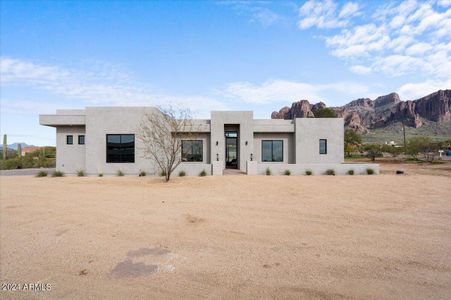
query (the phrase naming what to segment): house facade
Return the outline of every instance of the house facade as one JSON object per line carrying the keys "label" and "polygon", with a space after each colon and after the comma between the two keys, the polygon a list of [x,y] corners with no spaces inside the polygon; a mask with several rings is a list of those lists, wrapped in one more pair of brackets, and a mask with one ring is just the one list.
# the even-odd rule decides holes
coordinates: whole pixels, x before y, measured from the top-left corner
{"label": "house facade", "polygon": [[[212,175],[222,175],[226,169],[236,170],[250,175],[265,174],[268,167],[274,175],[280,174],[289,169],[292,175],[305,174],[306,170],[311,170],[315,174],[322,174],[329,169],[333,169],[338,174],[344,174],[352,168],[356,174],[365,173],[367,168],[371,168],[378,173],[379,169],[377,164],[344,164],[344,126],[342,118],[299,118],[291,120],[253,119],[253,111],[211,111],[211,119],[196,119],[192,121],[189,138],[180,137],[182,141],[181,162],[176,171],[184,171],[188,175],[197,175],[203,170]],[[140,124],[145,115],[158,112],[154,107],[88,107],[80,110],[58,110],[53,115],[40,115],[40,125],[56,127],[56,168],[70,174],[82,169],[87,174],[116,174],[120,169],[124,174],[137,175],[141,170],[151,174],[158,174],[159,170],[152,161],[145,157],[143,144],[139,137],[140,133]]]}

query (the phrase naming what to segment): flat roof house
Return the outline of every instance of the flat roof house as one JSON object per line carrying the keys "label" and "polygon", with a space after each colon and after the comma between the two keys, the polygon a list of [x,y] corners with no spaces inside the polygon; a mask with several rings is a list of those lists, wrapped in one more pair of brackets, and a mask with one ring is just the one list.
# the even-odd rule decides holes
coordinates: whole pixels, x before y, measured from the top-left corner
{"label": "flat roof house", "polygon": [[[356,174],[365,172],[368,167],[378,172],[378,164],[344,164],[344,126],[342,118],[299,118],[291,120],[269,119],[253,119],[253,111],[212,111],[210,119],[193,119],[194,135],[187,139],[182,138],[181,163],[175,172],[182,170],[188,175],[197,175],[203,170],[212,175],[222,175],[225,169],[236,169],[251,175],[264,174],[268,167],[273,175],[282,174],[286,170],[290,170],[291,174],[305,174],[305,170],[311,170],[315,174],[322,174],[328,169],[334,169],[337,174],[344,174],[352,168]],[[56,168],[70,174],[82,169],[88,174],[116,174],[119,169],[124,173],[136,175],[142,170],[152,174],[159,174],[158,170],[151,160],[144,158],[142,143],[139,138],[141,121],[146,114],[157,112],[154,107],[89,107],[79,110],[58,110],[53,115],[40,115],[40,125],[56,127]]]}

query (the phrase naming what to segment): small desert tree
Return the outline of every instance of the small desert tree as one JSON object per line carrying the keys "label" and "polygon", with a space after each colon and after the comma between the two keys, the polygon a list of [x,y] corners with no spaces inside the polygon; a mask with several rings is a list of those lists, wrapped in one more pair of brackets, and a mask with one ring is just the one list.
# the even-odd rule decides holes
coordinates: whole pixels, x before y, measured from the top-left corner
{"label": "small desert tree", "polygon": [[364,146],[364,150],[368,151],[367,152],[367,157],[368,157],[372,160],[370,161],[375,161],[377,157],[382,157],[383,155],[381,149],[381,145],[375,144],[368,144]]}
{"label": "small desert tree", "polygon": [[140,124],[138,137],[142,141],[144,157],[152,160],[158,167],[161,174],[164,174],[166,181],[169,181],[172,173],[181,162],[181,150],[182,144],[180,138],[182,136],[189,136],[193,132],[191,112],[187,109],[177,109],[172,107],[166,108],[159,108],[149,113],[145,114]]}
{"label": "small desert tree", "polygon": [[348,157],[350,156],[352,151],[353,151],[354,146],[361,144],[362,140],[361,135],[359,134],[355,131],[351,129],[346,129],[344,135],[344,142],[345,152]]}
{"label": "small desert tree", "polygon": [[435,158],[436,154],[437,154],[440,147],[439,143],[434,142],[428,137],[414,137],[410,139],[409,139],[407,143],[407,153],[411,155],[412,157],[417,158],[418,153],[422,153],[423,155],[425,160],[428,161],[432,162]]}

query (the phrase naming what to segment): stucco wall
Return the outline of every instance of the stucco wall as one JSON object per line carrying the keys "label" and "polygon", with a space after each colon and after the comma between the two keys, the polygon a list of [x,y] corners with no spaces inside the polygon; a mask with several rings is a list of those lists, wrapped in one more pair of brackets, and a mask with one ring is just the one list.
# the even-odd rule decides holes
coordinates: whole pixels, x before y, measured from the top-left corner
{"label": "stucco wall", "polygon": [[[297,118],[295,121],[295,134],[296,146],[295,144],[296,160],[296,164],[317,163],[340,163],[344,162],[344,124],[342,118]],[[327,154],[319,154],[319,139],[327,139]]]}
{"label": "stucco wall", "polygon": [[[57,127],[56,134],[56,169],[64,172],[68,174],[74,174],[78,170],[85,170],[85,156],[86,150],[85,145],[78,145],[78,135],[85,135],[85,144],[86,142],[85,126],[61,126]],[[67,145],[66,140],[67,135],[73,135],[73,145]]]}
{"label": "stucco wall", "polygon": [[[295,163],[295,154],[293,141],[294,141],[294,133],[254,133],[254,160],[258,162],[262,162],[261,152],[262,150],[262,140],[283,140],[283,163]],[[270,164],[276,164],[279,162],[264,162]]]}
{"label": "stucco wall", "polygon": [[[149,159],[144,158],[143,151],[143,145],[139,137],[139,129],[140,123],[145,114],[154,112],[155,108],[129,107],[103,107],[97,108],[89,106],[86,110],[86,124],[87,134],[86,145],[87,149],[86,164],[86,170],[88,174],[95,174],[102,172],[105,174],[115,174],[120,170],[126,174],[138,174],[141,170],[145,171],[149,174],[153,174],[157,171]],[[106,163],[106,134],[135,134],[135,163]]]}

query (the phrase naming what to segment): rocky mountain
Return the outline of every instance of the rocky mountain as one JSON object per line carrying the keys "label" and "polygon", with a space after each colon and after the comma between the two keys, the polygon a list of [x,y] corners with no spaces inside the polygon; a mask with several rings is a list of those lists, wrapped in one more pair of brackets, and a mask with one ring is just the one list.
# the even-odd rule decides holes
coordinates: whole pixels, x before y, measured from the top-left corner
{"label": "rocky mountain", "polygon": [[26,147],[34,147],[33,145],[29,145],[25,143],[14,143],[12,144],[8,144],[7,147],[9,149],[17,150],[19,144],[20,144],[22,149]]}
{"label": "rocky mountain", "polygon": [[[451,121],[451,90],[441,90],[416,100],[402,101],[397,93],[392,93],[372,100],[368,98],[363,98],[352,101],[341,107],[329,107],[334,110],[338,117],[343,117],[345,122],[345,126],[353,129],[359,132],[365,133],[374,128],[382,128],[390,124],[403,121],[408,126],[416,128],[421,127],[426,120],[439,123]],[[314,104],[310,104],[308,100],[301,100],[296,102],[292,103],[291,107],[286,106],[271,114],[271,119],[289,119],[307,117],[314,117],[316,111],[327,106],[322,102]]]}

